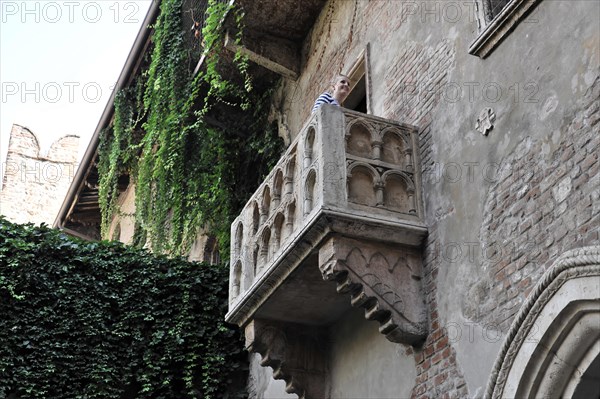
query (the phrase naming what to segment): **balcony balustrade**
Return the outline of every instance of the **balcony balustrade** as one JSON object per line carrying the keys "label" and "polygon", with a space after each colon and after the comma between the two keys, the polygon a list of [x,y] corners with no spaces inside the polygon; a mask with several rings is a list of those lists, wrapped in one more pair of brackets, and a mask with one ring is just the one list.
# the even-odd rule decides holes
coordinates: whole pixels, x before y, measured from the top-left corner
{"label": "balcony balustrade", "polygon": [[[263,364],[274,367],[276,376],[288,381],[289,391],[307,397],[323,395],[325,373],[310,375],[296,370],[327,370],[319,343],[330,325],[344,315],[350,305],[365,308],[365,318],[380,322],[380,330],[390,341],[418,345],[426,338],[426,316],[421,285],[421,246],[427,232],[423,219],[417,128],[411,126],[325,104],[314,113],[272,171],[250,199],[232,226],[231,264],[228,321],[245,327],[248,348],[263,354]],[[297,356],[291,353],[304,353],[309,355]]]}

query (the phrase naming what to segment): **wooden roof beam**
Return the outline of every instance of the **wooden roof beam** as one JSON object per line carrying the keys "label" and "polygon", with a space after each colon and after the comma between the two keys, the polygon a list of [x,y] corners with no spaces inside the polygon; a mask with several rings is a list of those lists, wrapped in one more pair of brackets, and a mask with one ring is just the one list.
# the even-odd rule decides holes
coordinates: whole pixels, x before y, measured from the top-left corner
{"label": "wooden roof beam", "polygon": [[244,55],[250,60],[261,66],[278,74],[293,80],[297,80],[299,75],[299,70],[300,60],[298,48],[294,43],[288,40],[274,37],[269,35],[262,35],[250,33],[245,33],[240,44],[235,43],[235,39],[231,33],[227,30],[225,41],[225,48],[230,51],[235,52],[239,52]]}

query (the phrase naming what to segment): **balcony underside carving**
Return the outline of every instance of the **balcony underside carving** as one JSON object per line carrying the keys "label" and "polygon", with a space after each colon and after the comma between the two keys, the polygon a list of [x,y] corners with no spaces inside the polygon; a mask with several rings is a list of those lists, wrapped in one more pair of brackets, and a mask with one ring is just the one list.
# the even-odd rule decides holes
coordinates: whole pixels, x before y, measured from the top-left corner
{"label": "balcony underside carving", "polygon": [[341,294],[349,294],[352,306],[364,308],[366,319],[379,322],[380,326],[379,330],[392,342],[417,345],[423,342],[426,337],[426,316],[421,287],[421,266],[418,252],[408,249],[397,249],[384,244],[371,243],[340,237],[331,237],[319,250],[319,267],[325,280],[337,282],[337,292]]}
{"label": "balcony underside carving", "polygon": [[296,394],[300,399],[311,398],[323,398],[327,396],[327,337],[326,330],[322,328],[256,319],[247,325],[245,330],[246,347],[251,351],[262,355],[261,366],[273,368],[273,378],[284,380],[286,384],[286,392]]}

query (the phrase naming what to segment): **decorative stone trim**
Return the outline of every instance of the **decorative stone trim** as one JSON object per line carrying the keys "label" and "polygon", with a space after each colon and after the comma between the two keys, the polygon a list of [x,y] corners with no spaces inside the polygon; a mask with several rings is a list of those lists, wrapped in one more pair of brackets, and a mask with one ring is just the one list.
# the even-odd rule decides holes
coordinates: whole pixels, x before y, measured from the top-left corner
{"label": "decorative stone trim", "polygon": [[485,398],[492,399],[503,398],[505,389],[510,371],[521,348],[526,340],[537,317],[542,310],[565,283],[571,279],[593,276],[600,276],[600,246],[592,246],[569,251],[560,257],[556,262],[544,275],[517,314],[510,328],[503,344],[502,349],[494,364],[486,390]]}
{"label": "decorative stone trim", "polygon": [[469,54],[475,55],[483,59],[487,57],[492,51],[517,25],[525,14],[535,6],[540,0],[512,0],[491,22],[479,35],[469,48]]}
{"label": "decorative stone trim", "polygon": [[425,340],[427,334],[425,306],[422,300],[423,296],[420,282],[421,278],[421,266],[418,252],[407,250],[399,250],[384,244],[377,244],[340,237],[332,237],[322,245],[319,251],[319,267],[324,279],[337,282],[337,292],[341,294],[350,294],[352,306],[364,308],[366,320],[378,321],[380,325],[379,331],[391,342],[419,345]]}
{"label": "decorative stone trim", "polygon": [[327,397],[328,364],[326,354],[327,335],[325,329],[309,326],[255,319],[246,326],[245,333],[247,350],[262,355],[261,366],[273,368],[273,378],[284,380],[286,384],[286,392],[298,395],[299,399],[322,398]]}

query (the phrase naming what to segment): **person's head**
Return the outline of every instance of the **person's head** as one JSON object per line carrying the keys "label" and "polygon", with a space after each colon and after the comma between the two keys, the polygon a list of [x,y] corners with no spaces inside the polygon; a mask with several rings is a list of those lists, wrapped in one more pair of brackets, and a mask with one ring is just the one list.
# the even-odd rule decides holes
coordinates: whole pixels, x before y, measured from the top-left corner
{"label": "person's head", "polygon": [[338,101],[341,105],[348,95],[350,91],[350,80],[347,76],[343,75],[337,75],[332,84],[332,96]]}

